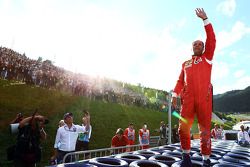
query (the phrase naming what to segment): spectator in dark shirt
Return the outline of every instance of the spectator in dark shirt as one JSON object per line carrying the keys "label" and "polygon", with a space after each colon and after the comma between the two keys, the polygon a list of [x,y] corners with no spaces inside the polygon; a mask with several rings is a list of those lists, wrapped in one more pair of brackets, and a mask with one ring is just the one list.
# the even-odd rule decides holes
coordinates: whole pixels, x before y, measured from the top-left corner
{"label": "spectator in dark shirt", "polygon": [[174,125],[174,128],[172,130],[173,139],[173,143],[175,143],[179,142],[179,137],[178,130],[178,126],[176,125]]}
{"label": "spectator in dark shirt", "polygon": [[165,121],[161,121],[159,131],[160,134],[158,142],[158,146],[165,145],[166,145],[167,141],[167,128],[164,122]]}
{"label": "spectator in dark shirt", "polygon": [[44,140],[46,139],[46,133],[43,128],[46,123],[48,123],[48,120],[43,116],[39,115],[35,115],[35,116],[28,117],[22,120],[19,125],[19,133],[17,139],[16,150],[14,160],[14,166],[17,167],[35,167],[37,162],[40,162],[41,158],[41,154],[40,141],[41,139]]}

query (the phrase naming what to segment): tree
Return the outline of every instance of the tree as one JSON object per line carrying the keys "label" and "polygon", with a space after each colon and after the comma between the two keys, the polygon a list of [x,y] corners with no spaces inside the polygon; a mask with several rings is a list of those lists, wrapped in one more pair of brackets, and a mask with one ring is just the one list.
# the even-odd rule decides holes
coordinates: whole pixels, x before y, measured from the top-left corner
{"label": "tree", "polygon": [[45,60],[44,63],[47,63],[51,65],[53,64],[51,60]]}
{"label": "tree", "polygon": [[39,57],[37,61],[40,62],[42,62],[42,57]]}

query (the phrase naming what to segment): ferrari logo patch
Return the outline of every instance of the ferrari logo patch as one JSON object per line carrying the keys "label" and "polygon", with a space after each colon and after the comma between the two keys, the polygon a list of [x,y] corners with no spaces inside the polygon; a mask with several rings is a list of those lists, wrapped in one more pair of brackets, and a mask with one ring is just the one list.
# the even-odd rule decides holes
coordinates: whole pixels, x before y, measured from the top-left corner
{"label": "ferrari logo patch", "polygon": [[186,61],[184,65],[185,68],[191,67],[192,65],[192,59],[187,61]]}

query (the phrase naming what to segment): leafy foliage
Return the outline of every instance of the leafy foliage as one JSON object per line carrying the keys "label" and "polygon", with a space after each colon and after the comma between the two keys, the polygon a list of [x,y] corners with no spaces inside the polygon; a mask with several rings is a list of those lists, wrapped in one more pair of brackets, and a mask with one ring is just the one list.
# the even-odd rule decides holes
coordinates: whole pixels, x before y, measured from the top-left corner
{"label": "leafy foliage", "polygon": [[245,88],[247,89],[241,90],[235,90],[227,92],[223,94],[217,95],[214,96],[214,109],[217,111],[224,113],[250,113],[250,87]]}

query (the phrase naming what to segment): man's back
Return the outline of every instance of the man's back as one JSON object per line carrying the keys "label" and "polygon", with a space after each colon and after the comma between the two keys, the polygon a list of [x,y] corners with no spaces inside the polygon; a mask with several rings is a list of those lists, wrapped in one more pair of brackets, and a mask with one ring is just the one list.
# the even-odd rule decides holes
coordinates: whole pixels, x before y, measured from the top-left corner
{"label": "man's back", "polygon": [[19,134],[18,134],[16,147],[15,160],[14,158],[15,164],[21,163],[20,164],[26,165],[28,166],[40,161],[41,159],[40,139],[40,131],[38,127],[37,127],[34,129],[32,129],[31,125],[28,124],[21,128],[19,128]]}

